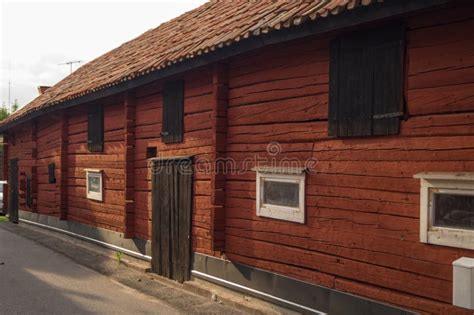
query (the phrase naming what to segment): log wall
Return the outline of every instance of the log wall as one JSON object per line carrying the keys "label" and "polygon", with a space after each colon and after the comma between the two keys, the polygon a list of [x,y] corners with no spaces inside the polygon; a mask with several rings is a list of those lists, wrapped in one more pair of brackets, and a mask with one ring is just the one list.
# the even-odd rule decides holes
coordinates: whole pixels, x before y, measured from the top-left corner
{"label": "log wall", "polygon": [[[225,106],[225,100],[218,101],[223,97],[225,66],[212,67],[181,75],[185,82],[184,142],[176,144],[165,144],[161,142],[162,108],[161,81],[140,88],[135,91],[101,100],[96,105],[104,105],[104,153],[90,153],[87,147],[87,117],[88,107],[94,104],[84,104],[53,115],[43,117],[12,131],[15,141],[10,144],[12,149],[9,158],[20,158],[20,180],[21,184],[37,169],[38,175],[31,178],[37,179],[34,203],[38,205],[38,210],[26,208],[25,184],[20,185],[20,209],[28,211],[33,211],[124,233],[126,237],[151,239],[151,167],[146,155],[147,147],[157,147],[158,156],[192,156],[201,165],[195,169],[193,216],[193,250],[208,254],[218,254],[223,248],[223,199],[221,193],[212,193],[217,190],[222,191],[223,182],[216,181],[210,169],[217,153],[216,148],[219,141],[221,151],[225,151],[225,145],[215,137],[217,123],[226,117],[217,113],[220,107]],[[103,169],[104,202],[86,199],[86,168]],[[54,162],[56,166],[56,184],[48,184],[48,164]],[[212,228],[218,231],[221,241],[214,245]],[[225,124],[220,123],[219,132],[224,132]],[[213,211],[220,211],[219,216],[214,218]]]}
{"label": "log wall", "polygon": [[[60,116],[56,115],[52,115],[50,116],[43,117],[36,122],[37,128],[37,133],[36,137],[37,143],[37,160],[36,158],[37,175],[36,179],[37,185],[37,193],[36,197],[38,213],[48,215],[59,216],[60,212],[60,204],[57,202],[60,191],[56,189],[56,183],[49,183],[48,165],[51,163],[55,164],[57,170],[59,170],[61,161],[60,158]],[[59,177],[56,173],[56,178],[59,179]]]}
{"label": "log wall", "polygon": [[215,254],[211,236],[211,212],[213,208],[211,200],[211,190],[210,185],[213,175],[205,170],[214,153],[212,121],[213,109],[213,101],[212,68],[208,67],[183,75],[185,89],[184,112],[184,139],[182,143],[172,144],[163,144],[160,138],[160,133],[162,129],[162,100],[161,91],[163,82],[161,81],[137,89],[135,96],[136,107],[135,142],[135,212],[134,223],[135,237],[140,238],[150,239],[151,235],[151,175],[149,162],[146,158],[146,147],[156,147],[159,157],[193,155],[195,160],[203,163],[204,167],[195,169],[194,184],[193,191],[194,195],[192,225],[192,234],[193,250],[208,254]]}
{"label": "log wall", "polygon": [[[123,165],[124,157],[124,113],[122,99],[118,97],[108,99],[100,102],[104,107],[104,150],[100,153],[90,153],[87,147],[87,106],[80,106],[68,110],[68,143],[67,147],[68,179],[68,203],[67,219],[123,233],[124,213],[124,169]],[[86,199],[86,168],[101,169],[103,173],[103,202]]]}
{"label": "log wall", "polygon": [[[419,180],[412,178],[415,173],[426,171],[474,171],[474,40],[465,34],[474,32],[474,6],[417,15],[407,20],[407,111],[410,117],[401,123],[401,131],[399,136],[333,139],[327,137],[329,46],[331,36],[312,38],[270,47],[233,59],[230,63],[227,144],[227,156],[236,161],[236,170],[244,173],[227,175],[226,196],[226,256],[232,260],[337,289],[429,313],[468,313],[452,306],[452,261],[462,256],[474,257],[473,251],[419,243]],[[245,169],[244,159],[255,160],[257,155],[260,161],[291,159],[302,163],[311,158],[317,160],[316,166],[306,178],[306,225],[256,217],[255,173]],[[267,146],[272,140],[279,143],[280,154],[274,156],[267,154]]]}
{"label": "log wall", "polygon": [[[26,177],[35,174],[36,170],[36,138],[34,133],[36,129],[36,122],[29,122],[15,128],[9,132],[7,146],[8,146],[7,153],[8,155],[5,159],[6,163],[13,159],[18,159],[18,176],[19,198],[19,208],[35,212],[37,203],[35,199],[33,201],[33,206],[29,208],[26,204]],[[8,184],[4,194],[8,196]],[[8,164],[6,168],[8,172]]]}
{"label": "log wall", "polygon": [[[428,313],[466,313],[451,306],[452,286],[452,261],[462,256],[474,257],[473,251],[419,243],[419,181],[412,176],[421,171],[474,171],[474,42],[467,34],[474,32],[474,6],[465,6],[415,15],[407,19],[407,71],[406,94],[408,119],[402,122],[399,136],[339,139],[327,138],[329,46],[332,35],[318,36],[267,47],[229,60],[224,64],[207,66],[181,75],[185,83],[184,142],[175,144],[163,144],[160,138],[162,122],[162,80],[132,91],[103,100],[105,124],[104,153],[89,153],[87,146],[87,104],[16,127],[8,133],[8,159],[19,158],[20,208],[125,233],[127,237],[151,239],[151,173],[146,154],[148,147],[156,147],[160,157],[193,155],[196,160],[192,225],[193,251],[217,256],[223,253],[232,260],[325,286]],[[256,217],[255,206],[255,173],[250,170],[255,160],[280,161],[284,158],[303,163],[310,159],[318,161],[306,180],[306,225]],[[104,203],[86,199],[85,167],[104,170]],[[27,175],[35,178],[33,207],[26,207],[24,183]],[[226,164],[227,174],[214,174],[215,158],[231,158],[236,163]],[[57,184],[47,183],[47,164],[56,161]],[[280,154],[271,155],[267,152],[270,141],[274,149]]]}

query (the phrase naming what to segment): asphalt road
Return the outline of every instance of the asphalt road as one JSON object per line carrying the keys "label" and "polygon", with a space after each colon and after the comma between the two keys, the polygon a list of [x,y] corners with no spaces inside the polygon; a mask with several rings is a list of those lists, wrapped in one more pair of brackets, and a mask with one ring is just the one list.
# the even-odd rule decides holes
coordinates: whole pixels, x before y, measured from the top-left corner
{"label": "asphalt road", "polygon": [[86,268],[59,254],[34,242],[16,235],[0,228],[0,314],[177,314],[176,310],[166,304],[124,286],[96,272]]}

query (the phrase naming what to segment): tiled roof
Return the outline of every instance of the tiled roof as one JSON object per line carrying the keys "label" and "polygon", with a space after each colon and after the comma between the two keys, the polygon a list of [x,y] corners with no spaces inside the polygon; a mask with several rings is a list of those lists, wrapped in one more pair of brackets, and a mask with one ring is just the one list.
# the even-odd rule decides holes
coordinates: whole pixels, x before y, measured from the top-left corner
{"label": "tiled roof", "polygon": [[380,0],[233,0],[219,0],[208,2],[197,8],[167,22],[149,31],[84,65],[49,89],[28,104],[0,123],[0,126],[4,126],[21,117],[40,109],[58,104],[135,78],[153,71],[159,70],[184,60],[193,58],[260,34],[274,32],[297,25],[309,20],[315,20],[340,13],[345,10],[351,10],[359,6],[364,6]]}

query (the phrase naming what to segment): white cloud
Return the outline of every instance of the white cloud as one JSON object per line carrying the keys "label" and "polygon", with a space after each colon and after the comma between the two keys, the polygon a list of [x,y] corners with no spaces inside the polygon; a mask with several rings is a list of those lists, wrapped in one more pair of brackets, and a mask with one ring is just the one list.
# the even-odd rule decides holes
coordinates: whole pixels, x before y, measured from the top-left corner
{"label": "white cloud", "polygon": [[37,96],[37,85],[53,85],[69,73],[69,66],[58,64],[73,60],[89,61],[156,26],[202,4],[203,0],[120,2],[105,0],[97,2],[87,0],[79,1],[60,1],[46,2],[38,0],[16,1],[1,0],[0,14],[1,20],[0,60],[1,64],[1,101],[7,103],[8,99],[9,63],[11,64],[11,100],[18,99],[20,105],[24,105]]}

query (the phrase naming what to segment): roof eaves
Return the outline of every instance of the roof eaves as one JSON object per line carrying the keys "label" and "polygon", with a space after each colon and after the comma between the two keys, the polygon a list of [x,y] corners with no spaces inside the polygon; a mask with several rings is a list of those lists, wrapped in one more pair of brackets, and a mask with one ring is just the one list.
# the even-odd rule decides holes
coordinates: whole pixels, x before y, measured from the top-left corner
{"label": "roof eaves", "polygon": [[[124,88],[136,87],[140,85],[127,83],[136,80],[142,84],[149,83],[150,78],[157,79],[225,58],[267,45],[346,27],[366,22],[446,3],[451,0],[420,0],[415,2],[407,0],[389,1],[385,5],[388,16],[377,14],[378,6],[370,6],[368,11],[353,16],[353,20],[345,15],[339,19],[339,24],[336,20],[324,23],[325,18],[316,23],[304,23],[319,17],[325,17],[329,14],[338,15],[347,9],[352,10],[358,6],[366,6],[375,2],[380,2],[384,0],[353,0],[333,1],[342,5],[329,8],[324,6],[332,1],[322,0],[316,7],[306,10],[308,6],[298,7],[284,13],[284,19],[280,22],[275,18],[256,25],[249,25],[232,37],[225,33],[218,39],[216,44],[206,44],[203,49],[193,50],[188,47],[186,55],[176,53],[173,60],[163,61],[159,64],[151,63],[148,68],[142,67],[136,71],[107,83],[86,89],[80,92],[68,95],[62,98],[51,89],[41,96],[47,95],[49,91],[54,95],[51,100],[31,109],[25,107],[0,123],[0,133],[13,126],[39,115],[39,113],[55,110],[61,104],[67,107],[79,104],[91,100],[93,95],[100,97],[109,94],[101,92],[108,89],[120,91]],[[104,55],[104,56],[126,45],[124,44]],[[193,48],[200,47],[196,43]],[[233,51],[228,51],[232,45]],[[153,31],[149,30],[143,34]]]}

